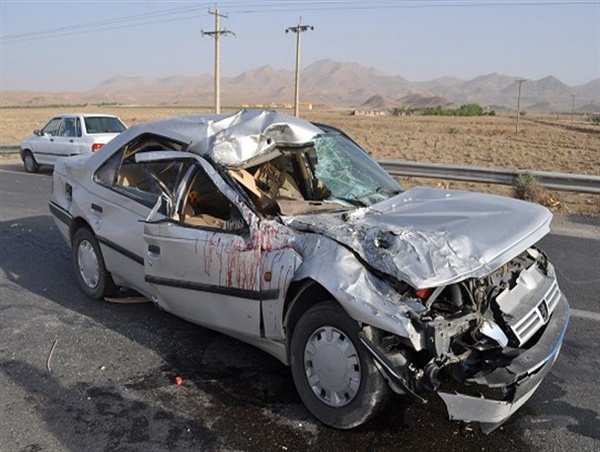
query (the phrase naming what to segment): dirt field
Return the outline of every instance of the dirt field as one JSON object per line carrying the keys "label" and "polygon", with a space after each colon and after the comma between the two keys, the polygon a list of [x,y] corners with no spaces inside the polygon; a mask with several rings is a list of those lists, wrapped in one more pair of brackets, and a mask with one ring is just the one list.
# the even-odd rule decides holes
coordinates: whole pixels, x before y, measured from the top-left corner
{"label": "dirt field", "polygon": [[[575,119],[528,115],[521,121],[519,134],[515,134],[515,119],[501,116],[470,118],[409,116],[405,117],[375,116],[350,116],[348,110],[317,110],[302,112],[302,116],[313,121],[326,123],[342,128],[376,158],[474,165],[600,175],[600,127]],[[41,128],[52,115],[72,110],[113,114],[120,116],[129,126],[150,120],[186,114],[197,114],[211,111],[201,108],[135,107],[87,107],[83,108],[0,108],[0,145],[14,145],[34,130]],[[600,214],[600,196],[554,192],[544,192],[539,195],[542,202],[555,209],[575,213]],[[485,191],[511,195],[511,188],[493,185],[425,180],[404,180],[404,185],[423,184]]]}

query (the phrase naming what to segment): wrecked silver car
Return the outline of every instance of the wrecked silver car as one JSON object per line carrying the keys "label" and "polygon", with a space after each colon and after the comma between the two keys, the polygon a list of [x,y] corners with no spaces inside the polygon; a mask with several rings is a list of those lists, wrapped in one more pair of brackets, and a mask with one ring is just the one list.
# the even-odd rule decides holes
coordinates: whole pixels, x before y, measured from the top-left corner
{"label": "wrecked silver car", "polygon": [[342,131],[271,111],[245,110],[229,116],[186,116],[139,125],[126,130],[94,155],[61,159],[55,166],[50,208],[60,231],[72,249],[76,277],[85,295],[97,299],[114,294],[122,287],[134,289],[165,310],[197,324],[223,332],[263,349],[289,366],[299,395],[310,412],[326,425],[344,429],[361,425],[379,412],[393,391],[422,403],[434,392],[445,401],[450,419],[480,422],[485,432],[501,424],[532,395],[557,358],[569,318],[569,306],[557,283],[553,266],[536,244],[549,230],[551,215],[546,208],[512,199],[476,193],[417,187],[406,191]]}

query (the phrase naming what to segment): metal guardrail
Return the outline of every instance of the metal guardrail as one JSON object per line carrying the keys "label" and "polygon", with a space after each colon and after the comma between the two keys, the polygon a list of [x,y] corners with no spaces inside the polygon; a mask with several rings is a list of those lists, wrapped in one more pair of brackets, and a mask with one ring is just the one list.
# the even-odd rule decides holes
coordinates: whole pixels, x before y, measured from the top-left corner
{"label": "metal guardrail", "polygon": [[[508,185],[514,185],[516,179],[519,175],[528,174],[534,176],[542,186],[550,189],[586,193],[600,194],[600,177],[596,176],[564,173],[559,173],[540,171],[469,166],[449,164],[428,163],[405,161],[380,160],[379,164],[393,176],[412,177],[418,177],[464,181]],[[19,146],[0,146],[0,153],[19,153]]]}
{"label": "metal guardrail", "polygon": [[0,146],[0,153],[17,153],[20,151],[20,147],[17,145],[13,146]]}
{"label": "metal guardrail", "polygon": [[393,161],[385,160],[378,163],[393,176],[418,177],[454,180],[507,185],[514,185],[516,178],[520,175],[528,174],[534,176],[543,187],[556,190],[600,194],[600,177],[598,176],[563,173],[558,173],[541,171],[482,167],[448,164],[426,163],[403,161]]}

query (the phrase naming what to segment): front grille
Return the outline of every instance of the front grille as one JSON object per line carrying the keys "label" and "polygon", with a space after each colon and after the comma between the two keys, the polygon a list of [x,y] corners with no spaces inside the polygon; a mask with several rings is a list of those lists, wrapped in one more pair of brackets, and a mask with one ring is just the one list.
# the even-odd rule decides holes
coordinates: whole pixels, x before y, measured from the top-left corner
{"label": "front grille", "polygon": [[541,327],[547,323],[549,318],[556,307],[561,295],[557,282],[554,280],[541,300],[518,322],[511,326],[513,332],[517,339],[520,346],[526,343]]}

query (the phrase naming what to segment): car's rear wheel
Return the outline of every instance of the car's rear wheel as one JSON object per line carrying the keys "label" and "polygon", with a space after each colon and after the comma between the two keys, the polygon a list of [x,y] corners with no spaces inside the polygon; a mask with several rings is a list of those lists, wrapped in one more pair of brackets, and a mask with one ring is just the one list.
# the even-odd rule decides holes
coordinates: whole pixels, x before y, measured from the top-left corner
{"label": "car's rear wheel", "polygon": [[305,312],[293,329],[290,348],[290,363],[295,384],[301,399],[314,416],[324,423],[334,428],[349,429],[364,423],[374,416],[383,408],[390,394],[389,387],[358,337],[359,329],[358,323],[349,317],[339,305],[331,300],[313,306]]}
{"label": "car's rear wheel", "polygon": [[110,274],[106,269],[103,257],[97,240],[92,232],[86,227],[82,227],[76,231],[73,238],[72,249],[75,271],[78,282],[83,292],[89,297],[95,299],[100,299],[104,297],[113,295],[117,292],[118,288],[115,284]]}
{"label": "car's rear wheel", "polygon": [[23,155],[23,161],[26,172],[31,173],[36,173],[39,169],[39,165],[35,159],[31,151],[25,151]]}

